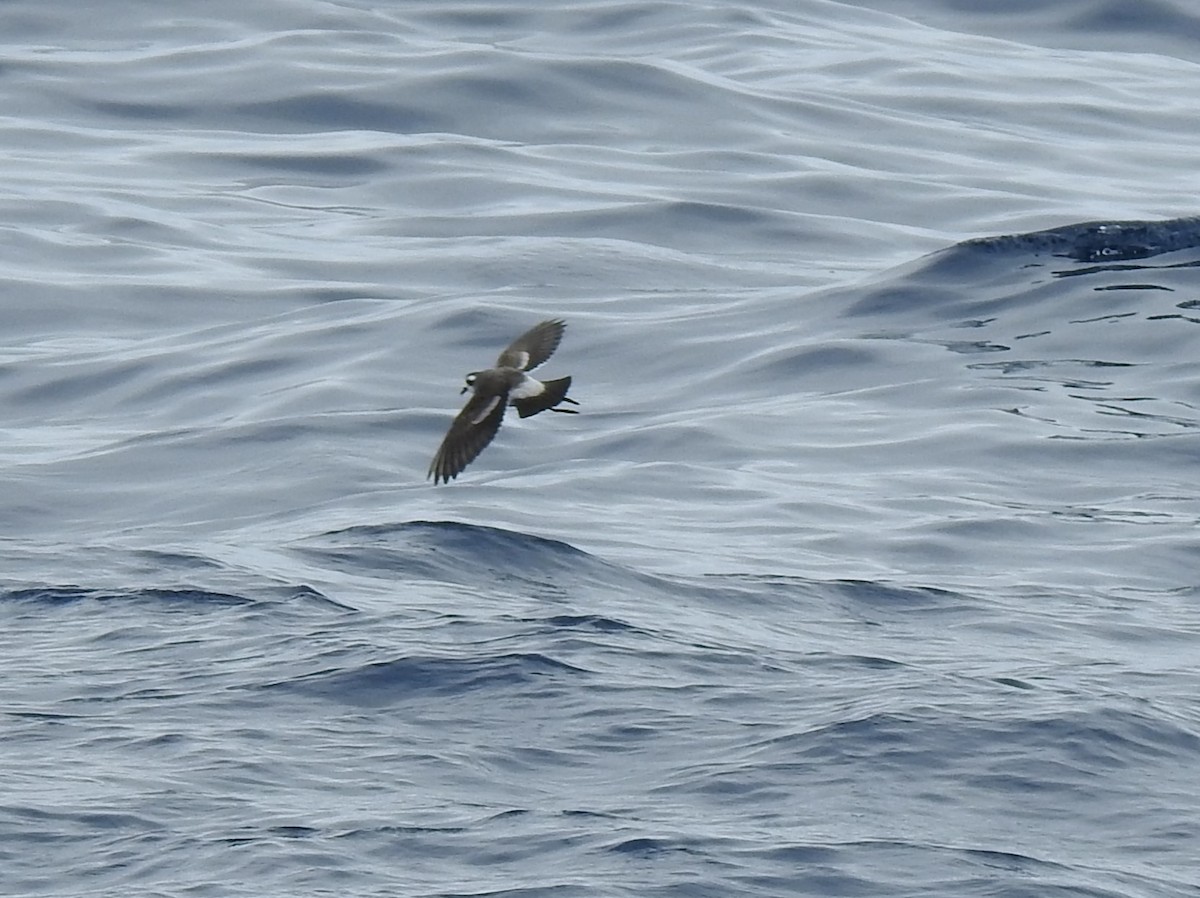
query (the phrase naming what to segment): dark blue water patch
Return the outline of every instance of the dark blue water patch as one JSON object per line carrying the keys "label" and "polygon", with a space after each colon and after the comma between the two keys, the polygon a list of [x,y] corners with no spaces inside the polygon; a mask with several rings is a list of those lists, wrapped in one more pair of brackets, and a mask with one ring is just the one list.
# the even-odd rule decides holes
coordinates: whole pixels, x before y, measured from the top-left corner
{"label": "dark blue water patch", "polygon": [[[1194,289],[1196,282],[1197,252],[1200,247],[1200,218],[1187,218],[1160,222],[1120,222],[1083,224],[1020,235],[968,240],[883,276],[879,284],[840,293],[864,293],[843,306],[843,314],[861,316],[934,314],[944,320],[958,320],[962,325],[993,320],[997,315],[1034,303],[1051,303],[1064,292],[1054,282],[1064,277],[1087,280],[1080,288],[1101,292],[1132,286],[1140,290],[1151,288],[1170,293]],[[1125,262],[1176,253],[1183,254],[1154,264]]]}
{"label": "dark blue water patch", "polygon": [[[1038,422],[1056,438],[1103,440],[1172,436],[1200,429],[1200,375],[1180,361],[1200,354],[1200,333],[1193,327],[1191,307],[1200,284],[1200,224],[1195,217],[1159,223],[1141,222],[1079,225],[1026,235],[969,241],[883,275],[875,282],[813,295],[810,308],[832,316],[825,325],[842,344],[874,347],[859,369],[845,376],[854,387],[868,386],[873,373],[881,382],[920,361],[920,390],[909,391],[909,399],[944,409],[951,402],[967,411],[976,399],[986,407]],[[1091,255],[1100,236],[1108,240],[1105,252],[1113,256],[1143,255],[1142,261],[1092,262],[1072,258]],[[916,354],[919,346],[939,347],[946,355]]]}
{"label": "dark blue water patch", "polygon": [[[942,588],[899,584],[882,581],[838,579],[830,580],[812,580],[799,577],[732,574],[700,578],[692,588],[696,598],[717,606],[741,607],[748,613],[771,613],[808,606],[835,608],[850,618],[874,625],[889,619],[936,617],[946,621],[971,618],[988,606],[985,599],[967,593]],[[863,657],[862,661],[884,665],[894,663],[887,659]],[[830,655],[837,658],[855,663],[852,656]]]}
{"label": "dark blue water patch", "polygon": [[974,602],[964,595],[950,590],[934,587],[914,587],[870,581],[843,580],[827,583],[827,588],[833,593],[844,597],[864,606],[874,606],[893,610],[916,611],[943,611],[973,606]]}
{"label": "dark blue water patch", "polygon": [[627,854],[645,858],[651,858],[657,855],[670,852],[681,852],[690,853],[692,849],[676,840],[661,838],[640,837],[624,840],[610,845],[607,850],[620,854]]}
{"label": "dark blue water patch", "polygon": [[970,841],[969,834],[948,841],[923,838],[923,825],[911,817],[893,820],[895,825],[880,827],[887,832],[899,831],[898,836],[863,839],[825,839],[826,844],[799,844],[733,852],[753,872],[736,877],[765,894],[778,893],[781,888],[796,894],[870,896],[939,894],[988,898],[1120,898],[1148,894],[1183,898],[1189,890],[1145,873],[1128,873],[1098,861],[1095,865],[1057,862],[1059,839],[1040,846],[1030,846],[1028,851],[976,849],[959,844]]}
{"label": "dark blue water patch", "polygon": [[[481,596],[488,607],[513,596],[541,611],[506,616],[500,630],[523,645],[542,646],[561,658],[577,658],[588,667],[599,653],[606,663],[626,664],[637,670],[653,659],[705,675],[715,669],[750,670],[775,667],[777,662],[729,647],[721,630],[768,627],[773,613],[788,613],[810,601],[841,606],[843,612],[863,619],[867,605],[852,596],[869,588],[866,583],[847,586],[791,577],[724,576],[676,577],[652,575],[599,558],[561,541],[494,527],[444,521],[356,526],[293,542],[287,549],[307,564],[328,572],[345,572],[390,584],[398,600],[414,614],[433,613],[448,626],[461,626],[465,638],[480,639],[476,610],[452,595],[448,605],[441,594],[449,583]],[[967,598],[929,589],[921,610],[935,614],[970,607]],[[882,592],[893,596],[892,611],[918,610],[915,598],[900,587],[879,586],[878,607],[887,608]],[[703,636],[680,627],[670,608],[687,617],[711,616],[714,629]],[[614,609],[605,615],[589,611],[599,603]]]}
{"label": "dark blue water patch", "polygon": [[[804,753],[805,758],[871,758],[873,765],[898,769],[934,762],[965,783],[987,789],[1000,787],[1011,792],[1071,792],[1105,771],[1118,776],[1122,770],[1156,767],[1171,780],[1179,777],[1179,772],[1200,762],[1200,737],[1194,729],[1134,711],[1100,707],[1078,711],[1065,708],[1055,715],[1032,710],[1028,717],[1016,716],[1017,706],[1010,706],[993,717],[956,717],[931,708],[900,715],[885,713],[833,724]],[[1124,791],[1124,786],[1115,782],[1110,789],[1114,795]],[[982,765],[975,763],[977,758],[987,758]]]}
{"label": "dark blue water patch", "polygon": [[287,586],[258,585],[250,595],[219,592],[197,587],[147,587],[120,589],[66,585],[43,585],[0,589],[0,602],[36,607],[57,608],[76,605],[114,605],[130,609],[139,607],[170,611],[205,611],[209,609],[260,605],[264,603],[305,604],[345,611],[348,607],[325,596],[317,590],[305,585]]}
{"label": "dark blue water patch", "polygon": [[199,553],[176,550],[172,551],[156,549],[134,549],[127,556],[132,564],[140,562],[144,573],[156,572],[160,573],[164,570],[189,570],[210,572],[225,570],[226,566],[217,560]]}
{"label": "dark blue water patch", "polygon": [[80,105],[101,116],[128,120],[132,123],[141,124],[168,123],[186,120],[194,116],[195,112],[194,108],[177,103],[128,102],[96,100],[81,103]]}
{"label": "dark blue water patch", "polygon": [[294,175],[320,175],[361,178],[378,174],[392,167],[392,162],[376,158],[362,152],[357,152],[352,155],[308,152],[268,154],[223,153],[211,158],[237,169],[259,169]]}
{"label": "dark blue water patch", "polygon": [[869,655],[853,655],[838,653],[824,653],[819,652],[806,655],[804,661],[806,666],[830,674],[841,673],[849,677],[859,676],[866,672],[896,670],[910,667],[911,666],[892,658]]}
{"label": "dark blue water patch", "polygon": [[1146,0],[1135,7],[1117,0],[1064,0],[1051,4],[1036,0],[1013,0],[1001,7],[964,0],[862,0],[857,5],[886,11],[929,26],[943,28],[959,33],[984,35],[1035,46],[1070,48],[1090,53],[1104,49],[1137,54],[1155,53],[1193,60],[1200,59],[1200,17],[1193,8],[1176,0]]}
{"label": "dark blue water patch", "polygon": [[435,111],[409,105],[401,101],[372,101],[359,97],[322,92],[309,94],[297,93],[275,99],[253,101],[232,106],[225,112],[238,119],[241,125],[249,130],[280,131],[302,133],[351,130],[374,131],[393,131],[397,133],[414,133],[440,130],[441,116]]}
{"label": "dark blue water patch", "polygon": [[582,631],[590,631],[610,633],[637,632],[638,628],[614,619],[592,615],[557,615],[542,619],[538,621],[545,626],[557,630]]}
{"label": "dark blue water patch", "polygon": [[476,693],[502,693],[529,687],[546,688],[549,682],[561,676],[575,677],[587,674],[582,669],[538,653],[501,653],[460,657],[412,656],[343,668],[333,668],[263,685],[264,689],[282,689],[318,696],[341,703],[373,707],[406,702],[429,695],[460,696]]}
{"label": "dark blue water patch", "polygon": [[1194,765],[1200,762],[1200,728],[1194,721],[1190,727],[1183,722],[1145,711],[1130,709],[1102,708],[1068,715],[1045,722],[1048,729],[1032,724],[1040,730],[1039,734],[1085,769],[1092,771],[1107,769],[1117,770],[1147,762],[1169,762],[1173,764]]}
{"label": "dark blue water patch", "polygon": [[338,569],[484,586],[513,580],[545,584],[560,580],[579,585],[595,582],[628,586],[655,586],[659,581],[606,561],[560,541],[504,529],[451,521],[415,521],[390,524],[360,525],[308,538],[293,544],[290,549],[313,563]]}
{"label": "dark blue water patch", "polygon": [[6,807],[7,811],[30,823],[52,821],[78,827],[82,832],[92,828],[105,829],[114,829],[131,828],[137,830],[144,830],[158,826],[157,821],[136,814],[117,812],[94,812],[75,810],[52,810],[44,808],[24,807],[18,808]]}
{"label": "dark blue water patch", "polygon": [[1200,216],[1159,221],[1099,221],[1076,224],[1023,234],[981,238],[965,241],[956,247],[959,252],[977,250],[1038,256],[1048,254],[1081,262],[1102,262],[1113,263],[1134,259],[1142,259],[1180,250],[1200,247]]}
{"label": "dark blue water patch", "polygon": [[385,835],[417,835],[458,834],[470,831],[468,826],[402,825],[386,825],[371,830],[351,829],[337,834],[336,838],[351,840],[364,836]]}
{"label": "dark blue water patch", "polygon": [[203,607],[235,606],[252,604],[254,600],[243,596],[186,588],[165,589],[161,588],[143,588],[120,591],[69,586],[49,587],[51,586],[22,588],[0,591],[0,600],[39,605],[57,606],[87,602],[148,603],[162,607],[178,606]]}

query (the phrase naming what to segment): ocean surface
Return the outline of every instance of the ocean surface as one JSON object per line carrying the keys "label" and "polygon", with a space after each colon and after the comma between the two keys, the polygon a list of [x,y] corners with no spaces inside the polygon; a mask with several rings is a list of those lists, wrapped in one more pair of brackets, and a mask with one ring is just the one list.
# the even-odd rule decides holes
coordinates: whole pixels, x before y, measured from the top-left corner
{"label": "ocean surface", "polygon": [[[1200,897],[1200,105],[1200,9],[1187,0],[967,3],[960,0],[476,2],[12,0],[0,6],[0,203],[0,894],[7,896],[460,896],[1164,898]],[[426,481],[428,463],[460,405],[462,380],[540,319],[569,324],[545,377],[572,376],[581,415],[510,416],[493,444],[452,484]]]}

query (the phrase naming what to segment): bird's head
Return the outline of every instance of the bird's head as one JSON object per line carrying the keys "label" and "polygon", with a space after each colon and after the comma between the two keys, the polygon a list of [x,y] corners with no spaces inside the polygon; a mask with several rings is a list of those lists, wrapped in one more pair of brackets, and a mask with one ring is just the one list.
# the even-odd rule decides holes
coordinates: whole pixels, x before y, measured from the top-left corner
{"label": "bird's head", "polygon": [[465,380],[465,385],[460,392],[460,395],[466,393],[469,389],[473,389],[477,380],[478,372],[472,372],[467,374]]}

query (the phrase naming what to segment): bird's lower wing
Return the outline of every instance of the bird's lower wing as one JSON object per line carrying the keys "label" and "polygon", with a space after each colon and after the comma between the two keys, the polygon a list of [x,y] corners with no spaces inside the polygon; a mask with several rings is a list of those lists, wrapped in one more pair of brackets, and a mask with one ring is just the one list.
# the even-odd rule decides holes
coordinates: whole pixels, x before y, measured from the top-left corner
{"label": "bird's lower wing", "polygon": [[442,482],[447,483],[465,469],[494,438],[502,422],[507,402],[507,394],[488,397],[473,396],[455,419],[431,463],[427,477],[432,477],[435,483]]}

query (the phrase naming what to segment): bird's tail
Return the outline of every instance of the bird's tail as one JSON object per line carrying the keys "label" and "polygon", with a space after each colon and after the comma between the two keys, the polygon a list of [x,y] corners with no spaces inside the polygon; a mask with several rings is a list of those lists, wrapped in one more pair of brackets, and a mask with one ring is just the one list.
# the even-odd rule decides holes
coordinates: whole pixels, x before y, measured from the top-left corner
{"label": "bird's tail", "polygon": [[546,410],[550,410],[555,412],[577,414],[574,410],[554,407],[564,402],[574,405],[579,404],[566,395],[571,383],[571,376],[543,382],[543,391],[538,395],[514,401],[513,405],[517,410],[521,418],[532,416]]}

